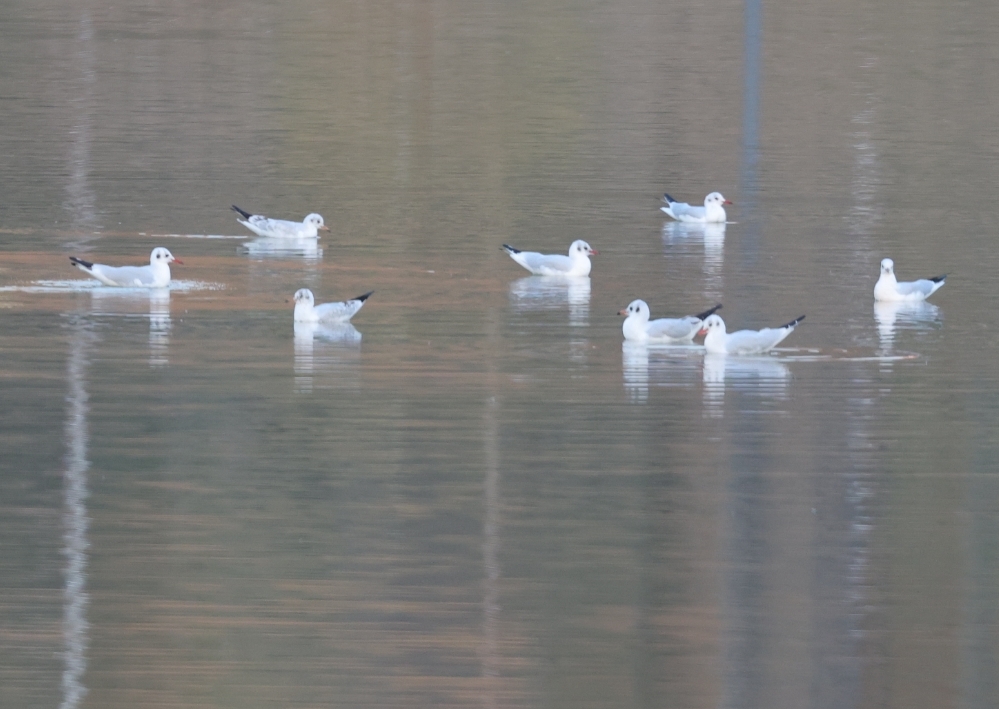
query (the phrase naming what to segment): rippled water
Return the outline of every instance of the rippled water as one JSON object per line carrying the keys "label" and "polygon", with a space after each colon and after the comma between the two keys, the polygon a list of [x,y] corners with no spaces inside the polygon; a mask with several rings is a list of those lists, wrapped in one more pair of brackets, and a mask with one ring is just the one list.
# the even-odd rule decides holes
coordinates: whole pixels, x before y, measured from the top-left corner
{"label": "rippled water", "polygon": [[[288,4],[244,2],[113,5],[13,2],[0,9],[1,205],[0,210],[0,705],[15,707],[299,706],[996,707],[999,567],[999,374],[994,290],[999,8],[929,2],[914,7],[738,3],[318,3]],[[649,302],[654,317],[695,313],[720,302],[730,329],[779,325],[805,312],[807,319],[771,356],[715,357],[698,348],[623,344],[618,311],[637,297]],[[144,263],[155,245],[184,259],[168,292],[104,288],[69,266],[68,254],[110,264]],[[599,249],[589,280],[530,277],[499,246],[563,253],[576,237]],[[320,211],[333,231],[318,242],[275,243],[244,232],[230,204],[285,219]],[[885,255],[903,279],[949,273],[948,284],[925,305],[874,305],[871,292]],[[291,294],[305,286],[324,302],[376,291],[349,326],[294,326]],[[663,190],[690,202],[717,188],[735,202],[725,226],[676,225],[658,210]]]}

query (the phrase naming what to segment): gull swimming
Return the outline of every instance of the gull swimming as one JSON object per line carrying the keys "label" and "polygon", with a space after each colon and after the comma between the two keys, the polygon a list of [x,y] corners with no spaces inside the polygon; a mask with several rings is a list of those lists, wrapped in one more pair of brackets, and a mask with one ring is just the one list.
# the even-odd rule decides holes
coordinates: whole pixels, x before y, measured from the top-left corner
{"label": "gull swimming", "polygon": [[644,300],[639,299],[634,301],[625,309],[617,313],[625,318],[622,328],[625,339],[637,342],[662,343],[677,343],[690,342],[700,329],[704,320],[720,309],[723,305],[719,304],[699,314],[674,319],[666,318],[650,320],[650,308]]}
{"label": "gull swimming", "polygon": [[132,287],[163,288],[169,286],[171,278],[169,263],[173,262],[184,264],[173,256],[169,250],[163,247],[157,247],[151,251],[149,266],[132,266],[116,267],[93,263],[74,256],[68,257],[74,266],[106,285],[117,287]]}
{"label": "gull swimming", "polygon": [[708,353],[717,354],[734,354],[738,355],[759,354],[770,350],[786,338],[805,317],[803,315],[784,325],[776,328],[765,328],[759,331],[751,330],[741,330],[730,334],[726,332],[726,326],[722,318],[717,315],[711,315],[704,321],[703,326],[698,334],[705,334],[704,346]]}
{"label": "gull swimming", "polygon": [[906,302],[923,301],[945,284],[946,274],[926,279],[922,279],[910,282],[897,282],[894,270],[894,264],[891,258],[886,258],[881,261],[880,277],[874,288],[874,295],[875,301],[892,302]]}
{"label": "gull swimming", "polygon": [[571,245],[567,256],[558,254],[548,255],[535,252],[522,251],[506,244],[502,247],[514,261],[535,275],[548,276],[588,276],[591,269],[591,264],[589,256],[599,254],[583,240],[576,240]]}
{"label": "gull swimming", "polygon": [[667,205],[660,210],[680,222],[697,223],[725,223],[727,216],[723,205],[733,203],[718,192],[712,192],[705,197],[703,206],[692,206],[687,203],[678,202],[665,192],[664,199]]}
{"label": "gull swimming", "polygon": [[372,295],[373,291],[343,302],[337,302],[315,305],[314,296],[310,289],[302,289],[297,291],[294,296],[295,307],[294,312],[294,322],[331,323],[346,323],[360,310],[366,300]]}
{"label": "gull swimming", "polygon": [[302,222],[274,219],[261,215],[253,215],[243,210],[236,205],[232,205],[232,209],[242,216],[238,221],[261,237],[280,238],[314,238],[318,236],[318,231],[329,231],[321,215],[314,213],[307,215]]}

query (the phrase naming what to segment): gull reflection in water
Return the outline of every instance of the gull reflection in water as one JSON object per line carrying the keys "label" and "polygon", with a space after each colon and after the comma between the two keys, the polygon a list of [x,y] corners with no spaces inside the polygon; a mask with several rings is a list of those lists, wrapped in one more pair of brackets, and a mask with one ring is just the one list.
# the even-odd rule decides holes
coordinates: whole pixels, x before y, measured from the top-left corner
{"label": "gull reflection in water", "polygon": [[351,323],[325,324],[305,322],[294,322],[294,349],[295,393],[312,393],[314,386],[314,375],[321,372],[345,375],[337,381],[339,386],[354,388],[359,386],[357,370],[360,362],[360,348],[362,335]]}
{"label": "gull reflection in water", "polygon": [[588,326],[591,285],[589,276],[574,277],[530,276],[515,281],[510,284],[510,301],[516,311],[525,312],[569,306],[569,325],[574,326]]}
{"label": "gull reflection in water", "polygon": [[622,363],[624,384],[625,390],[631,403],[644,403],[648,400],[649,369],[649,350],[646,344],[633,342],[625,340],[622,346]]}
{"label": "gull reflection in water", "polygon": [[149,325],[149,366],[153,368],[168,366],[168,350],[172,323],[170,311],[170,290],[166,288],[121,288],[99,287],[91,290],[92,315],[101,316],[145,316],[148,311]]}
{"label": "gull reflection in water", "polygon": [[659,344],[653,345],[625,340],[622,344],[622,366],[624,385],[630,403],[643,404],[647,402],[650,383],[660,386],[671,386],[694,387],[696,369],[703,347],[691,344]]}
{"label": "gull reflection in water", "polygon": [[291,256],[300,257],[304,260],[311,261],[317,260],[322,257],[323,251],[320,247],[318,238],[268,238],[262,237],[245,242],[239,247],[242,251],[252,256],[265,258],[270,257],[287,257]]}
{"label": "gull reflection in water", "polygon": [[736,390],[778,400],[786,399],[787,384],[790,378],[790,371],[786,365],[771,356],[735,356],[712,353],[706,353],[703,362],[703,397],[706,416],[713,418],[721,418],[724,414],[724,395],[726,386]]}
{"label": "gull reflection in water", "polygon": [[726,223],[696,224],[671,221],[663,225],[663,239],[665,244],[672,245],[702,241],[704,250],[705,295],[708,299],[721,300],[723,285],[724,248]]}
{"label": "gull reflection in water", "polygon": [[874,302],[874,315],[877,322],[882,355],[891,355],[896,333],[896,327],[903,329],[926,330],[939,323],[939,308],[925,301],[916,302]]}
{"label": "gull reflection in water", "polygon": [[170,312],[170,293],[168,289],[155,289],[149,295],[149,317],[150,321],[149,340],[150,353],[149,358],[150,367],[162,367],[168,364],[168,349],[172,324]]}

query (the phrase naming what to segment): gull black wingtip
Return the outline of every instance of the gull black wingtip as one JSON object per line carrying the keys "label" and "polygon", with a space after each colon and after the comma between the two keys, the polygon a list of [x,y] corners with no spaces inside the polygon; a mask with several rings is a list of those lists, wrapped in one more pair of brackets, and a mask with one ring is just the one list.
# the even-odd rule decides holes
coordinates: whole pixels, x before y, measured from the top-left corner
{"label": "gull black wingtip", "polygon": [[800,322],[804,320],[806,316],[802,315],[797,318],[782,326],[777,329],[791,328],[796,327]]}
{"label": "gull black wingtip", "polygon": [[522,253],[520,250],[514,247],[507,244],[503,244],[501,248],[506,251],[512,254]]}
{"label": "gull black wingtip", "polygon": [[352,299],[354,300],[362,302],[366,301],[374,292],[375,291],[371,291]]}
{"label": "gull black wingtip", "polygon": [[671,204],[677,201],[668,194],[669,193],[664,193],[663,197],[666,202],[670,204]]}
{"label": "gull black wingtip", "polygon": [[944,282],[947,276],[947,274],[943,274],[943,275],[932,277],[929,280],[932,282],[937,283]]}
{"label": "gull black wingtip", "polygon": [[246,219],[249,219],[252,215],[235,205],[232,205],[232,210],[238,213]]}
{"label": "gull black wingtip", "polygon": [[94,264],[90,262],[84,260],[73,256],[69,256],[69,260],[71,261],[74,266],[79,266],[84,268],[88,270],[92,269]]}
{"label": "gull black wingtip", "polygon": [[693,316],[698,319],[703,320],[722,308],[722,304],[716,304],[715,306],[701,313]]}

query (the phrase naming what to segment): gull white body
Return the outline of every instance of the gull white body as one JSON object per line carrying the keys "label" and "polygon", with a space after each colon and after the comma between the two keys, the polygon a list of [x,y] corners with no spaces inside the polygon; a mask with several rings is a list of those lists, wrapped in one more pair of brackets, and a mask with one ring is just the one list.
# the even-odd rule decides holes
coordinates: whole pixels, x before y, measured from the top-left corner
{"label": "gull white body", "polygon": [[307,215],[302,222],[274,219],[261,215],[253,215],[232,204],[232,209],[242,216],[238,221],[259,236],[273,238],[316,238],[320,230],[329,231],[321,215],[314,213]]}
{"label": "gull white body", "polygon": [[693,338],[702,327],[703,320],[722,307],[720,304],[700,314],[673,319],[665,318],[650,320],[650,309],[646,302],[640,299],[632,302],[626,309],[619,311],[619,315],[626,316],[622,328],[625,339],[634,342],[654,344],[658,343],[665,344],[691,342]]}
{"label": "gull white body", "polygon": [[591,269],[590,255],[595,255],[599,253],[594,250],[583,240],[576,240],[570,246],[568,255],[548,255],[535,252],[522,251],[506,244],[502,247],[514,261],[535,275],[548,276],[567,276],[571,277],[588,276]]}
{"label": "gull white body", "polygon": [[687,203],[677,202],[668,194],[664,194],[664,200],[667,206],[661,207],[662,211],[678,221],[692,223],[726,223],[727,216],[723,205],[733,203],[718,192],[712,192],[705,197],[704,206],[693,206]]}
{"label": "gull white body", "polygon": [[892,259],[886,258],[881,261],[881,270],[879,279],[874,288],[874,296],[876,301],[885,302],[911,302],[922,301],[944,285],[946,274],[928,279],[922,279],[910,282],[898,282],[894,273],[894,265]]}
{"label": "gull white body", "polygon": [[116,267],[92,263],[76,257],[69,257],[73,265],[85,273],[108,286],[120,287],[164,288],[169,286],[171,278],[169,263],[173,262],[182,263],[172,255],[168,249],[161,247],[157,247],[151,251],[149,266],[132,266]]}
{"label": "gull white body", "polygon": [[706,351],[713,354],[733,354],[740,355],[759,354],[770,350],[786,338],[804,318],[804,315],[778,328],[765,328],[761,330],[742,330],[732,333],[727,333],[725,323],[719,315],[710,315],[704,322],[701,332],[706,334],[704,344]]}
{"label": "gull white body", "polygon": [[315,305],[313,293],[308,289],[299,289],[294,296],[295,307],[294,312],[294,322],[305,323],[324,323],[328,324],[349,322],[352,317],[360,310],[366,300],[374,291],[367,293],[356,298],[342,302],[327,303]]}

